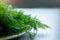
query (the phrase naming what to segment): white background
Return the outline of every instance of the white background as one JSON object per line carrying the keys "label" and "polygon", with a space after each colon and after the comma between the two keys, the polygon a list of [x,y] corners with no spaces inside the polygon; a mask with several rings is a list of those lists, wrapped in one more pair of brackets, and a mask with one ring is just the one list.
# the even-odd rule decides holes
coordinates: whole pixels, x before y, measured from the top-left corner
{"label": "white background", "polygon": [[60,14],[59,9],[55,8],[18,8],[18,10],[20,10],[24,12],[25,14],[29,15],[30,14],[33,18],[35,16],[43,23],[47,24],[50,28],[44,29],[38,29],[37,35],[36,36],[34,40],[60,40],[60,32],[59,34],[60,30],[60,25],[59,27],[60,20],[59,22],[60,18],[59,20],[60,16]]}

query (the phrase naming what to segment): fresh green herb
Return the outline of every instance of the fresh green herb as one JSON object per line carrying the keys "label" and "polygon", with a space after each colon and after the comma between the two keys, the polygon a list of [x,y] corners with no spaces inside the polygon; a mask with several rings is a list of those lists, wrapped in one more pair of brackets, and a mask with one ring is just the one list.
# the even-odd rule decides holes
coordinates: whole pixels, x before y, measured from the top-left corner
{"label": "fresh green herb", "polygon": [[[14,34],[22,33],[22,32],[29,32],[32,28],[37,31],[38,28],[47,28],[48,26],[40,22],[37,18],[34,17],[33,19],[30,15],[26,15],[24,13],[20,11],[19,12],[16,10],[16,8],[13,7],[10,7],[7,4],[3,2],[0,2],[0,37],[2,37],[2,35],[4,36],[8,36],[8,35],[14,35]],[[1,35],[1,34],[3,34]]]}

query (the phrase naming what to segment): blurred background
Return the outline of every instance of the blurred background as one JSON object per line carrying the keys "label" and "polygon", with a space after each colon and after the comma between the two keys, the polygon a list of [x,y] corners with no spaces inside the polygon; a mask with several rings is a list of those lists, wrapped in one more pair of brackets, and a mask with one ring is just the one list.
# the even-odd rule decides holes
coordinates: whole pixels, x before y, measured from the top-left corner
{"label": "blurred background", "polygon": [[14,6],[24,8],[34,8],[41,7],[48,8],[46,7],[50,8],[53,8],[60,7],[60,0],[4,0],[6,3],[11,4]]}
{"label": "blurred background", "polygon": [[25,14],[29,15],[29,13],[32,17],[36,16],[39,20],[43,21],[41,22],[46,24],[51,28],[43,29],[38,29],[37,35],[35,36],[34,40],[60,40],[60,7],[59,9],[60,5],[60,0],[4,0],[7,4],[17,7],[18,12],[20,10],[24,12]]}
{"label": "blurred background", "polygon": [[60,40],[60,24],[59,26],[60,22],[60,13],[59,9],[55,8],[17,8],[19,12],[19,10],[23,11],[26,15],[31,15],[32,17],[36,17],[35,16],[43,23],[47,24],[50,28],[44,29],[38,29],[37,35],[35,36],[34,40]]}

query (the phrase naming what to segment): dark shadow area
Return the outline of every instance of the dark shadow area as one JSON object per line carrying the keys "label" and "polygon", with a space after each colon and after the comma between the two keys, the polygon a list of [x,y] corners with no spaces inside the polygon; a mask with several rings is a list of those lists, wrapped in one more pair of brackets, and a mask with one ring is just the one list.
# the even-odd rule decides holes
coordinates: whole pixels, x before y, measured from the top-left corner
{"label": "dark shadow area", "polygon": [[19,8],[54,8],[58,7],[56,8],[60,7],[60,0],[5,0],[6,3],[11,4],[14,6],[18,7]]}
{"label": "dark shadow area", "polygon": [[11,40],[29,40],[29,35],[28,34],[24,34],[16,38],[10,39]]}

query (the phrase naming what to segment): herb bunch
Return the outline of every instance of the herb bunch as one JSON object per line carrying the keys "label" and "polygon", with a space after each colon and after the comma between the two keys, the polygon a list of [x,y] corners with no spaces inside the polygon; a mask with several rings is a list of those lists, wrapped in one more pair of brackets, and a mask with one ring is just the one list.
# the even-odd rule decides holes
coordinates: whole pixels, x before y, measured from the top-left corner
{"label": "herb bunch", "polygon": [[33,18],[29,15],[25,15],[24,13],[20,11],[19,12],[15,9],[17,8],[11,7],[9,7],[6,3],[2,2],[0,2],[0,32],[0,36],[3,36],[1,35],[2,33],[4,37],[5,36],[16,34],[24,32],[29,32],[32,28],[37,31],[38,28],[47,28],[48,26],[47,25],[42,23],[36,18],[35,17]]}

